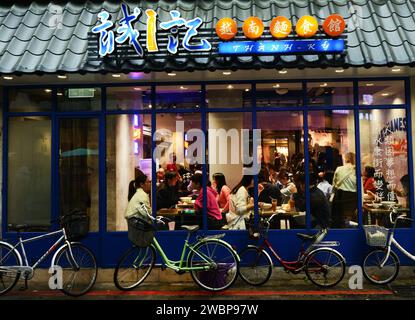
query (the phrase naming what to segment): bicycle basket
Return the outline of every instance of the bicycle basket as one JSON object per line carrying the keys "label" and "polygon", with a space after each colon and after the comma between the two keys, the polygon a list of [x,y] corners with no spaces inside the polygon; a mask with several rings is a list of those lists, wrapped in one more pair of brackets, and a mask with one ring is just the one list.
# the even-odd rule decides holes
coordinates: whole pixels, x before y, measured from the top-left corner
{"label": "bicycle basket", "polygon": [[89,229],[89,218],[84,211],[72,211],[71,213],[61,216],[60,220],[60,224],[65,230],[68,240],[73,241],[78,241],[87,236]]}
{"label": "bicycle basket", "polygon": [[136,217],[132,217],[127,220],[128,226],[128,239],[135,245],[139,247],[148,247],[151,243],[155,235],[155,231],[152,225],[148,222]]}
{"label": "bicycle basket", "polygon": [[370,246],[381,247],[385,247],[387,243],[388,233],[388,229],[380,226],[374,225],[368,225],[364,227],[367,244]]}

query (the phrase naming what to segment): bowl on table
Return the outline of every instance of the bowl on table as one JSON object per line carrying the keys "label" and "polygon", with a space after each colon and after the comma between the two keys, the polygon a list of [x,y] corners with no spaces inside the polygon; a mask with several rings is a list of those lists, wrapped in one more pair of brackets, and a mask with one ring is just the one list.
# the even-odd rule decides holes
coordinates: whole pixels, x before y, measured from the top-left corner
{"label": "bowl on table", "polygon": [[262,203],[260,206],[260,208],[264,210],[268,210],[272,208],[272,204],[266,203]]}
{"label": "bowl on table", "polygon": [[192,203],[192,197],[181,197],[179,198],[182,203],[188,203],[186,204]]}

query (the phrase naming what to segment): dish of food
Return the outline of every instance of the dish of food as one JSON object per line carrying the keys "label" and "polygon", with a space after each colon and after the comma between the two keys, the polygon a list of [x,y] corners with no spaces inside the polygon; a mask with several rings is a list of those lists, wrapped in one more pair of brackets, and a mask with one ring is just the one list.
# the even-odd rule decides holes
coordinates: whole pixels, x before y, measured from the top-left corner
{"label": "dish of food", "polygon": [[272,208],[272,204],[266,203],[262,203],[261,206],[262,209],[267,210]]}
{"label": "dish of food", "polygon": [[181,197],[179,198],[181,202],[186,203],[191,203],[192,199],[192,197]]}

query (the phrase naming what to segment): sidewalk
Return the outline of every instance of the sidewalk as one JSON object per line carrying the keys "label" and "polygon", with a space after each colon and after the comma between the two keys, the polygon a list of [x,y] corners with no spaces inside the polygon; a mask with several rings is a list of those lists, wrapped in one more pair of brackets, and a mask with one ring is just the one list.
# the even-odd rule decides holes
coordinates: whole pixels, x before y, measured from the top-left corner
{"label": "sidewalk", "polygon": [[[246,300],[261,299],[295,300],[299,299],[314,300],[368,300],[415,299],[415,275],[412,267],[402,267],[400,274],[390,287],[380,287],[369,284],[365,279],[363,283],[363,290],[350,290],[348,284],[350,275],[346,272],[344,279],[340,284],[333,288],[327,289],[320,289],[308,281],[303,273],[296,275],[287,274],[280,268],[275,268],[271,280],[262,286],[256,287],[247,285],[239,278],[229,290],[214,294],[200,289],[192,280],[189,274],[179,275],[169,270],[162,271],[158,268],[154,269],[152,273],[144,283],[132,291],[124,292],[117,290],[112,281],[113,269],[100,269],[97,282],[91,292],[82,297],[76,298],[82,300],[99,299],[118,300],[122,299],[153,300],[161,299],[178,300],[191,300],[195,299],[208,300],[224,299],[229,300]],[[29,289],[25,291],[18,290],[24,285],[21,280],[13,290],[4,296],[0,297],[0,300],[29,299],[54,299],[58,300],[67,299],[75,299],[66,296],[59,291],[48,289],[48,270],[37,270],[35,277],[28,283]]]}

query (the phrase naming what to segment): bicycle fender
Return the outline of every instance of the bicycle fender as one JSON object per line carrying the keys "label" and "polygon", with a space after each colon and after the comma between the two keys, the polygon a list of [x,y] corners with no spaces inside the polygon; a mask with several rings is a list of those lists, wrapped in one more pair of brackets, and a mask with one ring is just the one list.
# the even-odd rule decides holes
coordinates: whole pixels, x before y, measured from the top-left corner
{"label": "bicycle fender", "polygon": [[238,262],[240,262],[240,258],[239,255],[233,247],[227,242],[223,240],[219,239],[207,239],[205,240],[201,240],[200,243],[205,242],[218,242],[222,244],[232,250],[235,254],[237,258]]}
{"label": "bicycle fender", "polygon": [[0,241],[0,244],[2,244],[6,246],[16,253],[17,256],[20,264],[21,266],[23,265],[23,261],[19,251],[10,244],[9,243],[4,241]]}
{"label": "bicycle fender", "polygon": [[[51,267],[54,267],[55,265],[55,261],[59,253],[65,249],[69,245],[66,243],[59,248],[58,249],[54,254],[51,261]],[[70,241],[71,245],[77,244],[81,244],[81,242],[71,242]]]}
{"label": "bicycle fender", "polygon": [[339,255],[344,261],[346,264],[346,260],[342,254],[338,251],[330,247],[322,247],[315,249],[310,252],[307,256],[307,258],[312,254],[319,251],[325,250],[333,252]]}

